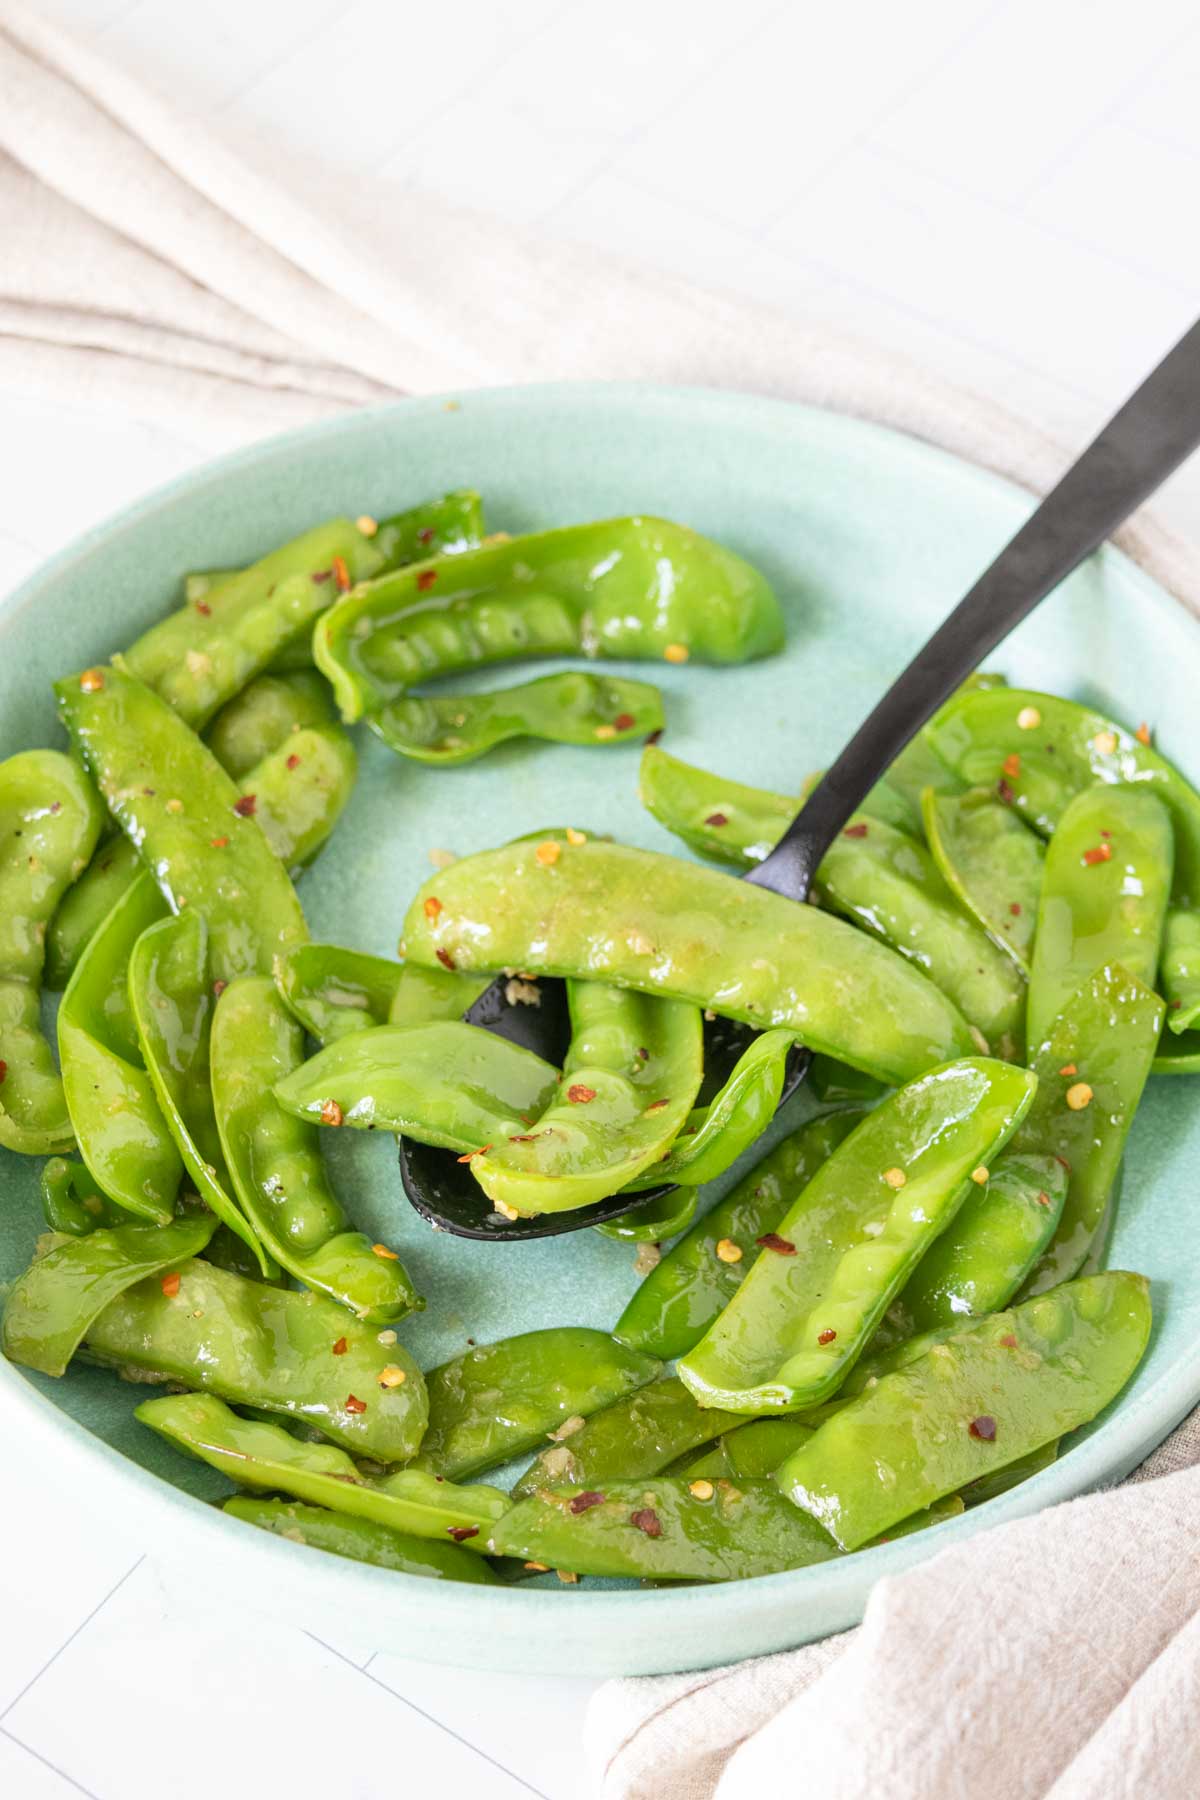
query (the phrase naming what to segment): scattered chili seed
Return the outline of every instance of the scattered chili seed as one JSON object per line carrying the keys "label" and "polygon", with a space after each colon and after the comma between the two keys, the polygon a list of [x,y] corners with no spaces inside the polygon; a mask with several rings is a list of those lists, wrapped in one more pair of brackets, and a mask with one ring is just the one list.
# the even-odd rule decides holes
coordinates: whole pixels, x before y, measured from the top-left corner
{"label": "scattered chili seed", "polygon": [[619,731],[626,731],[632,729],[636,723],[635,716],[627,712],[623,712],[618,715],[614,721],[615,728]]}
{"label": "scattered chili seed", "polygon": [[996,1420],[991,1415],[981,1415],[971,1421],[968,1428],[971,1436],[979,1440],[989,1442],[994,1441],[996,1434]]}
{"label": "scattered chili seed", "polygon": [[1032,706],[1026,706],[1019,711],[1016,722],[1019,728],[1023,730],[1036,729],[1041,723],[1041,715],[1039,710]]}
{"label": "scattered chili seed", "polygon": [[204,599],[200,599],[195,602],[195,610],[204,616],[211,616],[211,607]]}
{"label": "scattered chili seed", "polygon": [[579,1578],[577,1573],[566,1571],[559,1569],[556,1573],[558,1580],[565,1584],[576,1584]]}
{"label": "scattered chili seed", "polygon": [[1097,734],[1092,740],[1092,746],[1102,755],[1112,755],[1116,750],[1118,741],[1115,733],[1105,730]]}
{"label": "scattered chili seed", "polygon": [[257,794],[247,794],[241,796],[235,801],[233,810],[241,817],[251,817],[256,813]]}
{"label": "scattered chili seed", "polygon": [[728,824],[728,818],[726,814],[718,811],[707,816],[705,820],[706,824],[713,827],[723,827]]}
{"label": "scattered chili seed", "polygon": [[690,652],[687,646],[677,643],[667,644],[664,650],[664,659],[671,663],[680,664],[689,660]]}
{"label": "scattered chili seed", "polygon": [[1134,735],[1139,742],[1146,746],[1151,745],[1151,734],[1149,726],[1146,722],[1141,722]]}
{"label": "scattered chili seed", "polygon": [[796,1254],[796,1247],[793,1242],[784,1238],[774,1231],[770,1231],[755,1240],[757,1246],[785,1256]]}
{"label": "scattered chili seed", "polygon": [[553,840],[545,840],[537,846],[535,853],[536,859],[543,867],[550,867],[557,863],[561,854],[561,846]]}
{"label": "scattered chili seed", "polygon": [[1065,1077],[1077,1074],[1077,1065],[1071,1061],[1059,1067],[1058,1074]]}
{"label": "scattered chili seed", "polygon": [[865,839],[868,835],[868,826],[866,822],[859,822],[844,828],[842,836],[853,839]]}
{"label": "scattered chili seed", "polygon": [[727,1264],[735,1264],[743,1259],[743,1250],[737,1243],[727,1237],[717,1242],[715,1253],[718,1259]]}
{"label": "scattered chili seed", "polygon": [[217,978],[212,984],[212,991],[215,997],[219,997],[224,991],[228,984],[224,979]]}
{"label": "scattered chili seed", "polygon": [[830,1328],[826,1328],[817,1334],[817,1341],[818,1345],[824,1345],[834,1341],[837,1337],[837,1330]]}
{"label": "scattered chili seed", "polygon": [[1110,860],[1112,855],[1111,845],[1106,841],[1093,848],[1088,849],[1083,853],[1082,862],[1088,866],[1095,866]]}
{"label": "scattered chili seed", "polygon": [[377,1243],[372,1246],[372,1252],[381,1259],[390,1260],[399,1260],[397,1253],[382,1243]]}
{"label": "scattered chili seed", "polygon": [[438,572],[433,569],[420,570],[417,576],[417,589],[422,592],[427,591],[435,584],[438,578]]}
{"label": "scattered chili seed", "polygon": [[407,1371],[399,1365],[388,1365],[379,1371],[377,1379],[379,1386],[387,1391],[397,1388],[405,1383],[407,1379]]}
{"label": "scattered chili seed", "polygon": [[597,740],[604,741],[615,739],[617,732],[615,725],[603,723],[596,727],[593,734]]}
{"label": "scattered chili seed", "polygon": [[573,1104],[587,1104],[596,1098],[596,1089],[582,1083],[574,1083],[567,1089],[567,1100]]}
{"label": "scattered chili seed", "polygon": [[347,592],[351,585],[351,579],[345,559],[340,556],[333,556],[332,561],[332,568],[338,590],[342,592]]}
{"label": "scattered chili seed", "polygon": [[893,1167],[884,1171],[883,1178],[886,1184],[895,1190],[899,1190],[906,1185],[907,1177],[904,1171],[898,1167]]}
{"label": "scattered chili seed", "polygon": [[479,1527],[475,1525],[448,1527],[448,1533],[455,1542],[462,1542],[479,1535]]}
{"label": "scattered chili seed", "polygon": [[164,1296],[170,1298],[174,1297],[179,1293],[181,1284],[181,1277],[178,1271],[162,1275],[160,1286]]}
{"label": "scattered chili seed", "polygon": [[361,534],[368,537],[372,537],[378,532],[378,521],[371,516],[363,514],[356,519],[356,527]]}
{"label": "scattered chili seed", "polygon": [[568,827],[566,833],[568,844],[577,847],[587,842],[587,834],[574,828]]}
{"label": "scattered chili seed", "polygon": [[712,1482],[704,1478],[693,1481],[689,1485],[689,1491],[692,1496],[704,1502],[713,1498],[715,1490]]}
{"label": "scattered chili seed", "polygon": [[389,1328],[382,1331],[377,1334],[377,1342],[385,1346],[389,1346],[397,1342],[397,1334],[395,1330]]}
{"label": "scattered chili seed", "polygon": [[350,1393],[345,1402],[345,1409],[348,1413],[360,1415],[365,1413],[367,1409],[367,1403]]}
{"label": "scattered chili seed", "polygon": [[441,900],[434,896],[430,896],[425,899],[423,906],[424,913],[427,919],[434,922],[444,909]]}
{"label": "scattered chili seed", "polygon": [[1049,1207],[1051,1203],[1050,1196],[1044,1191],[1039,1191],[1037,1197],[1037,1204]]}
{"label": "scattered chili seed", "polygon": [[523,1565],[524,1569],[528,1572],[549,1572],[549,1565],[543,1563],[538,1561],[525,1561]]}
{"label": "scattered chili seed", "polygon": [[986,1184],[989,1179],[989,1172],[986,1166],[981,1164],[972,1171],[971,1180],[981,1186]]}
{"label": "scattered chili seed", "polygon": [[1093,1088],[1085,1082],[1078,1082],[1068,1089],[1066,1095],[1066,1101],[1069,1108],[1074,1111],[1082,1111],[1089,1105],[1093,1097]]}
{"label": "scattered chili seed", "polygon": [[1021,769],[1020,757],[1018,753],[1014,752],[1007,755],[1001,765],[1003,774],[1011,780],[1015,780],[1020,777]]}
{"label": "scattered chili seed", "polygon": [[444,948],[439,947],[436,952],[437,959],[447,970],[456,970],[456,965],[455,960],[450,952]]}
{"label": "scattered chili seed", "polygon": [[580,1492],[572,1497],[569,1503],[569,1511],[575,1515],[579,1515],[596,1506],[604,1503],[605,1497],[601,1492],[588,1490]]}
{"label": "scattered chili seed", "polygon": [[651,1538],[659,1538],[662,1533],[662,1525],[656,1512],[651,1506],[636,1510],[631,1514],[630,1523]]}

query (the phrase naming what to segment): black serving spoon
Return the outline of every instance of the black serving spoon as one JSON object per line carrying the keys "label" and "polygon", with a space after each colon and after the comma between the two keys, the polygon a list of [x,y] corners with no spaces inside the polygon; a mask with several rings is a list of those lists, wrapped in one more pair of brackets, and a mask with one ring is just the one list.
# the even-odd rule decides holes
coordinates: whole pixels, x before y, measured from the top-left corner
{"label": "black serving spoon", "polygon": [[[894,683],[812,792],[777,846],[743,878],[798,902],[806,902],[819,864],[840,830],[903,748],[989,653],[1159,486],[1200,443],[1200,322],[1196,323],[1107,424]],[[437,1227],[470,1238],[512,1240],[550,1236],[597,1224],[648,1205],[670,1190],[663,1187],[632,1196],[616,1196],[577,1210],[509,1220],[494,1212],[468,1168],[448,1152],[400,1139],[400,1164],[406,1195],[419,1213]],[[560,1066],[570,1038],[564,984],[540,978],[541,1006],[508,1003],[505,978],[500,976],[464,1015],[469,1022],[490,1029]],[[721,1082],[754,1034],[748,1028],[720,1018],[705,1033],[706,1080]],[[797,1045],[788,1063],[781,1106],[806,1076],[809,1054]]]}

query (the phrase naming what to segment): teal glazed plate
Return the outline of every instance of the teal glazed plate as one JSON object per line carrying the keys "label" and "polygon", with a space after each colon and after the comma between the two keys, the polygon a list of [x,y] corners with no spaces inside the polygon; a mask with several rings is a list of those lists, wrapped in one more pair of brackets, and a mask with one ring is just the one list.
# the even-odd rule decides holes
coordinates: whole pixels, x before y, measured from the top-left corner
{"label": "teal glazed plate", "polygon": [[[924,444],[884,429],[788,404],[695,390],[566,385],[420,400],[337,419],[222,459],[164,490],[68,549],[0,606],[0,754],[58,742],[50,680],[110,655],[177,603],[182,571],[248,561],[329,514],[384,514],[458,485],[482,491],[491,528],[516,532],[634,512],[663,514],[714,536],[761,566],[787,611],[788,647],[773,660],[731,669],[659,666],[671,751],[739,779],[787,791],[829,759],[912,653],[1032,509],[1028,494]],[[651,1590],[553,1580],[498,1589],[428,1582],[310,1551],[230,1519],[209,1503],[228,1490],[216,1474],[179,1456],[132,1418],[147,1390],[81,1366],[54,1382],[0,1362],[0,1433],[60,1474],[92,1518],[135,1519],[149,1552],[251,1605],[318,1629],[353,1620],[356,1641],[433,1661],[550,1673],[650,1673],[714,1664],[795,1645],[857,1622],[873,1584],[974,1533],[1123,1476],[1200,1400],[1200,1086],[1179,1078],[1153,1078],[1133,1133],[1107,1262],[1151,1277],[1156,1320],[1150,1350],[1129,1389],[1048,1468],[1023,1486],[947,1524],[831,1564],[736,1584]],[[472,766],[436,770],[400,760],[360,730],[361,777],[344,821],[299,888],[313,936],[393,955],[404,909],[439,848],[463,854],[540,828],[571,824],[686,857],[637,801],[638,747],[594,749],[508,744]],[[392,1140],[351,1131],[331,1135],[335,1178],[362,1228],[399,1248],[428,1306],[401,1334],[425,1366],[502,1335],[563,1322],[610,1328],[635,1286],[634,1248],[589,1231],[525,1244],[481,1244],[431,1232],[405,1204]],[[1133,724],[1149,719],[1163,752],[1200,780],[1200,623],[1121,554],[1107,548],[1062,586],[991,660],[1013,680],[1091,702]],[[26,1266],[41,1226],[37,1161],[0,1152],[0,1283]],[[769,1141],[813,1110],[802,1090]],[[516,678],[504,670],[485,673],[482,688]]]}

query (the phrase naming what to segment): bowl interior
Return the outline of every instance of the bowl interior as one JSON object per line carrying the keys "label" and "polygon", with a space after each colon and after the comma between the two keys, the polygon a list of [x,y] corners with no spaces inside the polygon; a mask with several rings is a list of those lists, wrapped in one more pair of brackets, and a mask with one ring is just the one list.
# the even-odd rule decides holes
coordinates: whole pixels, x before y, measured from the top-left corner
{"label": "bowl interior", "polygon": [[[0,608],[0,754],[59,741],[48,682],[107,655],[176,603],[183,570],[246,561],[324,515],[390,511],[455,485],[483,491],[491,528],[517,531],[641,510],[691,523],[752,559],[774,580],[788,615],[788,648],[774,660],[730,670],[660,666],[671,751],[744,780],[787,790],[828,759],[899,668],[1030,509],[1027,495],[899,434],[798,407],[699,392],[599,386],[481,393],[450,407],[435,399],[349,417],[226,459],[158,495],[64,554]],[[1200,1257],[1191,1174],[1200,1151],[1193,1080],[1153,1080],[1132,1136],[1109,1261],[1152,1276],[1157,1317],[1152,1348],[1132,1387],[1052,1471],[963,1521],[846,1562],[724,1589],[672,1593],[443,1591],[382,1572],[313,1557],[187,1503],[163,1526],[170,1491],[138,1468],[199,1499],[225,1491],[220,1478],[171,1452],[131,1417],[145,1391],[82,1367],[55,1383],[0,1365],[0,1389],[88,1469],[124,1480],[153,1537],[205,1537],[216,1565],[263,1571],[263,1589],[365,1611],[381,1640],[412,1654],[517,1666],[600,1670],[687,1666],[793,1643],[856,1617],[870,1581],[967,1531],[1128,1469],[1200,1395]],[[687,857],[636,800],[637,750],[508,745],[468,768],[437,771],[402,762],[361,731],[361,776],[347,815],[300,890],[314,937],[393,954],[403,910],[438,847],[464,853],[540,827],[572,824]],[[476,1341],[556,1322],[611,1326],[634,1286],[633,1249],[588,1232],[520,1245],[479,1244],[432,1233],[404,1205],[392,1141],[344,1131],[329,1146],[336,1180],[360,1226],[399,1247],[429,1306],[403,1333],[426,1367]],[[1106,551],[1068,581],[991,661],[1013,680],[1095,702],[1131,723],[1148,718],[1163,751],[1200,779],[1194,700],[1200,655],[1197,620],[1116,552]],[[36,1163],[0,1152],[0,1283],[25,1266],[41,1226]],[[802,1092],[772,1134],[794,1127],[813,1108]],[[524,672],[497,670],[473,685],[504,685]]]}

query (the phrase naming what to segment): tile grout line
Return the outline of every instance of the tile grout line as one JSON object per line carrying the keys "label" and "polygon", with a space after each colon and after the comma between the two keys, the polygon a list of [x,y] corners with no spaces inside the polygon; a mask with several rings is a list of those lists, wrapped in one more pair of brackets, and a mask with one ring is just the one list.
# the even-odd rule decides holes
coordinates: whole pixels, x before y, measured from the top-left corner
{"label": "tile grout line", "polygon": [[14,1709],[65,1651],[81,1634],[145,1560],[145,1553],[142,1553],[67,1637],[6,1706],[0,1712],[0,1727]]}
{"label": "tile grout line", "polygon": [[373,1652],[367,1663],[361,1667],[315,1634],[306,1630],[304,1635],[346,1664],[382,1691],[399,1701],[480,1757],[540,1800],[552,1800],[548,1795],[474,1743],[394,1689],[370,1671],[370,1664],[379,1652]]}
{"label": "tile grout line", "polygon": [[69,1784],[90,1800],[97,1800],[97,1795],[32,1746],[19,1738],[6,1727],[0,1723],[0,1734]]}

